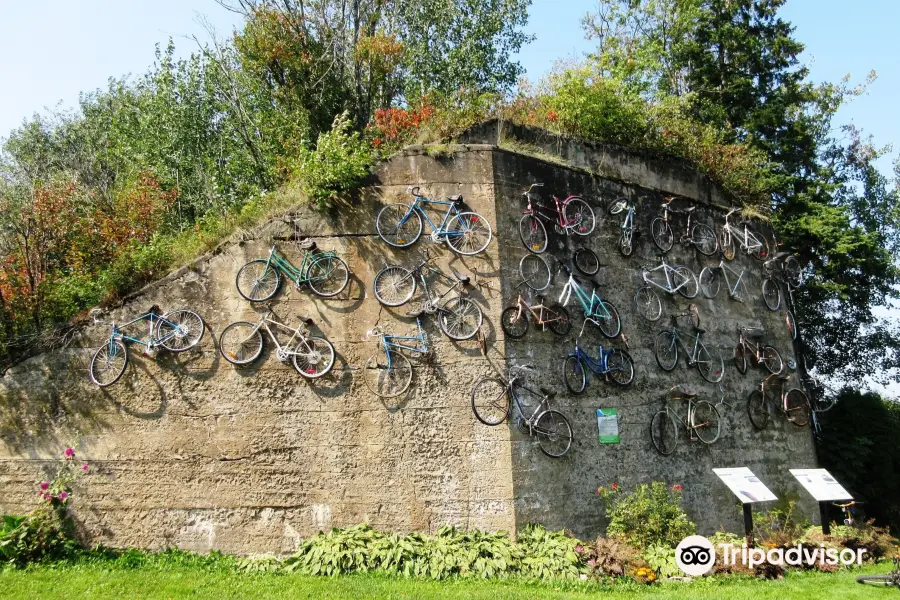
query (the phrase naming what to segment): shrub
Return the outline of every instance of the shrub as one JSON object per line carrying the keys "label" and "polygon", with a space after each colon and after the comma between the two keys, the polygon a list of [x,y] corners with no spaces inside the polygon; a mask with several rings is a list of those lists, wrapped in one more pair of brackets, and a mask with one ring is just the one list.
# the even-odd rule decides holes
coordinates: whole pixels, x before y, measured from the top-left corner
{"label": "shrub", "polygon": [[315,150],[302,149],[294,173],[301,183],[307,196],[320,211],[328,208],[332,202],[359,186],[368,173],[373,160],[373,156],[368,144],[357,131],[352,131],[352,124],[346,111],[335,118],[331,130],[319,135]]}
{"label": "shrub", "polygon": [[780,506],[765,512],[754,514],[754,533],[763,546],[772,547],[786,547],[802,536],[803,532],[809,527],[810,523],[803,515],[797,513],[797,500],[788,500]]}
{"label": "shrub", "polygon": [[679,484],[668,488],[662,481],[639,485],[633,492],[624,493],[616,483],[608,487],[600,487],[597,492],[606,503],[606,515],[609,519],[607,534],[612,537],[619,537],[640,548],[647,548],[655,543],[674,547],[685,537],[696,532],[695,524],[689,520],[687,515],[680,506],[683,489]]}
{"label": "shrub", "polygon": [[577,540],[566,535],[562,531],[552,532],[539,525],[528,525],[520,533],[517,540],[522,552],[519,569],[520,574],[526,577],[537,578],[576,578],[580,574],[581,558],[585,553],[585,547]]}
{"label": "shrub", "polygon": [[634,568],[639,556],[639,551],[623,540],[602,537],[596,539],[584,555],[586,565],[593,574],[616,577],[625,575],[626,571]]}
{"label": "shrub", "polygon": [[648,564],[650,568],[662,578],[667,578],[682,575],[682,570],[677,566],[676,559],[675,549],[671,546],[660,544],[654,544],[643,551],[642,557]]}

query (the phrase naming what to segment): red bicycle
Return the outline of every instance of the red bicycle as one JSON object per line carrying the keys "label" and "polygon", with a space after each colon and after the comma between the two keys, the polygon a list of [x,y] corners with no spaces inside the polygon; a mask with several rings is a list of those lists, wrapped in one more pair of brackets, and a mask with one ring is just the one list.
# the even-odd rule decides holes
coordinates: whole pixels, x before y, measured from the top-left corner
{"label": "red bicycle", "polygon": [[570,232],[581,236],[585,236],[593,232],[596,223],[594,213],[590,206],[581,197],[572,195],[562,200],[553,195],[555,209],[533,201],[531,192],[534,188],[544,186],[540,183],[534,183],[523,194],[527,200],[527,206],[519,223],[519,234],[523,243],[528,250],[536,254],[545,252],[548,245],[548,236],[544,221],[553,225],[557,233],[568,235]]}

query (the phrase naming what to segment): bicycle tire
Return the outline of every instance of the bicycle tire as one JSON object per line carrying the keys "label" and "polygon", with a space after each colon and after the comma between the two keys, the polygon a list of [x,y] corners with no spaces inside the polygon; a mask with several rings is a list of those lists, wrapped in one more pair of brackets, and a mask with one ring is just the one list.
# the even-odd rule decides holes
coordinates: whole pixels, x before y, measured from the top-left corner
{"label": "bicycle tire", "polygon": [[379,347],[367,360],[364,366],[364,381],[368,389],[375,395],[386,398],[396,397],[404,393],[410,386],[412,379],[413,368],[408,358],[396,351],[388,350],[392,367],[388,368],[387,357],[383,347]]}
{"label": "bicycle tire", "polygon": [[[177,353],[186,351],[196,346],[205,332],[205,324],[202,318],[196,312],[186,309],[178,309],[165,313],[157,322],[155,336],[161,346],[170,352]],[[173,342],[180,339],[183,343],[173,344]]]}
{"label": "bicycle tire", "polygon": [[410,246],[416,242],[421,235],[423,226],[421,216],[409,204],[393,203],[383,207],[376,216],[376,230],[379,236],[384,242],[393,247],[402,248]]}
{"label": "bicycle tire", "polygon": [[[112,385],[118,381],[123,375],[128,363],[128,355],[127,348],[121,340],[113,340],[112,345],[114,349],[110,351],[110,341],[108,340],[96,350],[92,357],[89,369],[89,375],[92,382],[99,387],[104,388]],[[106,368],[102,372],[100,369],[104,364]],[[108,376],[100,375],[108,371]],[[112,359],[109,358],[112,353]]]}
{"label": "bicycle tire", "polygon": [[785,259],[783,267],[786,281],[794,288],[799,287],[802,283],[802,270],[799,261],[794,256],[790,256]]}
{"label": "bicycle tire", "polygon": [[678,441],[677,426],[673,417],[665,410],[660,410],[651,418],[650,427],[650,434],[652,445],[661,455],[666,456],[673,454],[677,446]]}
{"label": "bicycle tire", "polygon": [[614,384],[623,387],[630,385],[633,382],[635,373],[633,359],[626,351],[615,348],[609,351],[607,358],[607,372]]}
{"label": "bicycle tire", "polygon": [[[447,225],[447,233],[444,237],[448,247],[455,252],[464,256],[472,256],[483,252],[492,241],[492,229],[488,221],[476,212],[461,212],[450,219]],[[450,235],[450,232],[462,231],[462,235]]]}
{"label": "bicycle tire", "polygon": [[634,304],[636,312],[649,321],[654,322],[658,320],[662,313],[661,301],[658,294],[648,285],[640,287],[636,292],[634,299]]}
{"label": "bicycle tire", "polygon": [[549,287],[551,276],[550,269],[545,260],[537,254],[530,253],[523,256],[519,264],[519,274],[526,286],[535,291],[541,291]]}
{"label": "bicycle tire", "polygon": [[607,205],[607,213],[610,215],[615,215],[620,213],[626,208],[628,200],[623,197],[619,197],[611,200]]}
{"label": "bicycle tire", "polygon": [[[264,339],[261,332],[256,328],[256,324],[248,322],[236,322],[227,326],[219,336],[219,350],[225,360],[236,365],[247,365],[257,360],[262,353],[264,346]],[[243,334],[240,330],[246,330]]]}
{"label": "bicycle tire", "polygon": [[746,374],[748,368],[748,364],[747,360],[745,347],[741,344],[739,344],[735,347],[734,354],[735,365],[738,371],[742,374]]}
{"label": "bicycle tire", "polygon": [[767,278],[763,280],[762,287],[762,296],[765,305],[769,310],[776,311],[780,308],[781,302],[781,293],[780,288],[776,280],[771,278]]}
{"label": "bicycle tire", "polygon": [[728,231],[723,229],[721,235],[720,246],[724,260],[732,261],[735,257],[736,251],[733,235]]}
{"label": "bicycle tire", "polygon": [[568,334],[571,329],[571,318],[567,310],[561,305],[556,303],[547,308],[551,315],[552,319],[546,324],[554,334],[562,336]]}
{"label": "bicycle tire", "polygon": [[245,299],[251,302],[262,302],[270,299],[277,293],[281,283],[281,275],[278,269],[270,265],[266,259],[255,259],[245,264],[238,272],[235,279],[235,285],[240,295]]}
{"label": "bicycle tire", "polygon": [[[499,378],[493,377],[483,377],[475,384],[470,395],[472,410],[478,421],[489,426],[495,426],[501,424],[507,419],[510,409],[510,394],[507,384]],[[494,409],[494,412],[488,412],[488,409]],[[494,417],[499,414],[499,418]]]}
{"label": "bicycle tire", "polygon": [[668,222],[660,217],[656,217],[651,223],[651,236],[655,244],[660,251],[664,253],[668,252],[673,247],[674,241],[674,236],[671,228]]}
{"label": "bicycle tire", "polygon": [[665,371],[672,371],[676,367],[678,360],[678,349],[675,334],[669,330],[665,330],[658,333],[655,339],[655,355],[658,365]]}
{"label": "bicycle tire", "polygon": [[629,231],[623,229],[622,233],[619,240],[619,248],[620,252],[623,256],[628,257],[632,255],[634,250],[633,241],[633,230]]}
{"label": "bicycle tire", "polygon": [[[300,341],[294,349],[292,356],[292,363],[300,375],[308,379],[317,379],[332,371],[335,359],[335,351],[331,342],[321,337],[313,336]],[[309,354],[300,353],[300,349],[304,344],[310,350]]]}
{"label": "bicycle tire", "polygon": [[545,226],[537,216],[533,215],[523,215],[519,221],[519,236],[523,244],[527,250],[536,254],[541,254],[547,250],[548,242],[548,235]]}
{"label": "bicycle tire", "polygon": [[[724,373],[724,361],[719,351],[714,348],[710,349],[702,342],[697,343],[697,357],[696,366],[702,377],[707,381],[711,383],[717,383],[722,380]],[[703,356],[704,352],[706,356]]]}
{"label": "bicycle tire", "polygon": [[598,256],[591,250],[587,248],[578,248],[573,255],[573,262],[577,270],[583,274],[589,276],[596,274],[599,270],[600,265]]}
{"label": "bicycle tire", "polygon": [[[720,416],[715,406],[707,401],[701,400],[693,403],[693,410],[691,414],[691,426],[692,430],[700,441],[708,445],[717,441],[721,434],[721,421]],[[702,420],[702,424],[697,423]]]}
{"label": "bicycle tire", "polygon": [[690,240],[694,247],[702,254],[706,256],[712,256],[718,249],[718,242],[714,230],[704,223],[695,223],[691,229]]}
{"label": "bicycle tire", "polygon": [[856,578],[857,583],[886,587],[893,586],[900,588],[900,574],[896,573],[888,573],[890,574],[878,575],[861,575]]}
{"label": "bicycle tire", "polygon": [[403,305],[411,299],[417,287],[417,282],[411,271],[399,265],[388,265],[381,269],[376,275],[373,282],[373,290],[377,300],[383,305],[394,307]]}
{"label": "bicycle tire", "polygon": [[717,295],[721,285],[721,279],[716,268],[704,267],[700,274],[699,281],[700,290],[707,299],[714,299]]}
{"label": "bicycle tire", "polygon": [[[593,232],[596,226],[596,219],[592,208],[580,197],[575,196],[566,200],[562,208],[563,212],[563,216],[567,223],[576,223],[569,228],[577,235],[582,236],[586,236]],[[569,209],[575,210],[574,215]],[[578,214],[581,218],[576,221]],[[576,208],[572,209],[573,205]]]}
{"label": "bicycle tire", "polygon": [[[533,430],[538,440],[539,447],[544,454],[552,458],[560,458],[568,452],[574,439],[573,430],[567,418],[559,411],[551,409],[539,414],[533,426]],[[561,441],[564,447],[560,450],[551,444]]]}
{"label": "bicycle tire", "polygon": [[796,340],[798,335],[796,321],[792,311],[788,310],[785,314],[785,322],[792,341]]}
{"label": "bicycle tire", "polygon": [[345,289],[349,282],[349,269],[346,263],[340,258],[333,255],[320,254],[313,257],[311,262],[307,268],[305,275],[306,280],[311,290],[320,297],[334,297]]}
{"label": "bicycle tire", "polygon": [[587,380],[586,368],[582,360],[572,354],[564,360],[563,367],[563,378],[567,388],[574,394],[582,394],[586,388]]}
{"label": "bicycle tire", "polygon": [[599,329],[604,336],[610,339],[616,338],[621,333],[621,320],[617,309],[610,302],[604,301],[600,301],[608,316],[603,316],[596,314],[592,316],[598,324]]}
{"label": "bicycle tire", "polygon": [[811,410],[808,398],[804,392],[798,388],[793,388],[786,393],[785,400],[785,408],[788,420],[795,425],[801,427],[805,426],[809,423]]}
{"label": "bicycle tire", "polygon": [[686,282],[682,285],[673,278],[673,283],[678,289],[678,293],[685,298],[692,299],[698,295],[699,291],[699,286],[697,278],[691,269],[683,265],[675,266],[673,275]]}
{"label": "bicycle tire", "polygon": [[468,340],[475,336],[483,321],[483,314],[480,307],[471,299],[461,296],[448,299],[439,312],[438,320],[441,330],[450,338],[457,341]]}
{"label": "bicycle tire", "polygon": [[518,305],[505,308],[501,315],[501,327],[506,335],[514,339],[520,339],[527,333],[528,327],[528,316],[525,310],[520,311]]}
{"label": "bicycle tire", "polygon": [[778,374],[782,372],[783,368],[783,360],[777,349],[772,346],[765,346],[762,350],[762,354],[761,361],[768,371],[773,374]]}
{"label": "bicycle tire", "polygon": [[749,418],[754,428],[758,430],[762,430],[766,428],[770,418],[768,407],[769,400],[763,394],[760,390],[754,390],[748,395],[747,409]]}

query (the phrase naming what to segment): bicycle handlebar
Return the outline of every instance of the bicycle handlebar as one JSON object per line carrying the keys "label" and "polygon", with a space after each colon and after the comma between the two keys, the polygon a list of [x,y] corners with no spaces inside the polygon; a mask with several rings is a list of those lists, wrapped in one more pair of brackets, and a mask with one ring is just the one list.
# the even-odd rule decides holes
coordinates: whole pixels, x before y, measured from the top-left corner
{"label": "bicycle handlebar", "polygon": [[407,186],[407,191],[411,193],[413,196],[418,197],[425,197],[419,194],[420,186]]}
{"label": "bicycle handlebar", "polygon": [[530,187],[526,191],[521,194],[525,196],[529,195],[532,190],[536,187],[541,187],[545,184],[541,183],[532,183]]}

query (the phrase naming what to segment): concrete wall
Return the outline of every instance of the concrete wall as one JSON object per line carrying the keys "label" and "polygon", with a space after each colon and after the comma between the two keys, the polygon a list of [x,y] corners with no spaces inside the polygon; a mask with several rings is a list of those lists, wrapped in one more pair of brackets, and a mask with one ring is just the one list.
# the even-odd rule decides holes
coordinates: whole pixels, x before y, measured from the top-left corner
{"label": "concrete wall", "polygon": [[[679,382],[711,397],[714,388],[682,364],[670,375],[657,368],[650,345],[660,326],[635,319],[631,304],[641,264],[653,260],[652,242],[642,239],[634,256],[626,260],[615,251],[616,223],[602,212],[601,199],[612,194],[639,198],[645,229],[660,198],[658,191],[565,168],[487,146],[474,145],[438,159],[413,148],[381,164],[355,203],[324,217],[303,209],[274,221],[146,289],[108,316],[121,322],[156,303],[164,309],[192,306],[207,320],[208,332],[195,351],[149,359],[134,350],[122,381],[101,391],[87,381],[87,365],[106,328],[89,327],[70,349],[37,356],[8,371],[0,383],[0,512],[22,513],[33,507],[35,485],[53,464],[49,459],[79,433],[79,455],[92,465],[78,487],[74,508],[86,538],[117,546],[178,547],[243,553],[291,551],[297,540],[324,528],[367,522],[380,529],[433,531],[446,522],[466,528],[507,529],[535,521],[590,537],[602,532],[601,505],[592,491],[615,480],[625,486],[656,479],[684,484],[689,512],[705,532],[717,527],[739,530],[740,507],[709,470],[718,466],[749,466],[780,495],[800,495],[785,469],[815,466],[810,432],[776,419],[765,432],[753,431],[745,414],[745,396],[762,375],[753,369],[743,378],[727,362],[725,385],[732,403],[722,441],[708,448],[684,441],[674,456],[662,458],[651,447],[647,426],[666,389]],[[521,211],[520,190],[532,181],[544,181],[546,193],[584,193],[600,219],[597,231],[587,240],[552,239],[552,256],[565,260],[577,243],[588,243],[606,264],[597,277],[604,295],[619,307],[637,369],[635,385],[623,391],[593,379],[583,396],[566,394],[560,368],[569,343],[532,329],[524,340],[506,343],[498,324],[501,309],[516,296],[514,271],[524,251],[515,231]],[[232,321],[258,319],[259,311],[237,296],[233,276],[245,261],[264,255],[274,241],[289,258],[297,259],[296,236],[314,236],[322,248],[335,248],[351,265],[351,284],[338,298],[325,300],[285,285],[270,306],[288,324],[310,315],[339,353],[333,373],[310,384],[267,351],[254,366],[239,369],[224,361],[216,350],[217,335]],[[428,317],[424,324],[436,355],[432,363],[417,362],[413,384],[407,396],[390,402],[369,394],[358,372],[376,345],[365,333],[375,325],[400,334],[414,332],[415,322],[404,313],[415,306],[383,309],[371,294],[372,278],[385,263],[412,264],[426,247],[438,253],[438,264],[470,273],[475,269],[493,285],[471,292],[484,310],[491,349],[483,358],[473,341],[451,342]],[[577,442],[561,461],[545,458],[532,440],[511,425],[489,428],[476,422],[469,405],[469,390],[479,377],[524,361],[541,365],[540,384],[559,390],[557,404],[572,420]],[[494,223],[496,238],[483,256],[462,259],[425,237],[410,249],[393,251],[374,235],[374,217],[381,203],[407,199],[408,184],[418,184],[431,197],[462,193],[471,207]],[[757,294],[745,305],[720,297],[715,301],[698,300],[711,343],[730,356],[738,325],[763,325],[787,360],[792,354],[780,314],[765,310]],[[609,447],[598,444],[595,408],[619,407],[623,443]],[[759,289],[759,265],[742,256],[735,262],[748,271],[752,289]],[[672,255],[698,272],[705,261],[677,247]],[[718,213],[704,207],[704,219],[719,221]],[[562,282],[557,279],[547,297],[557,296]]]}

